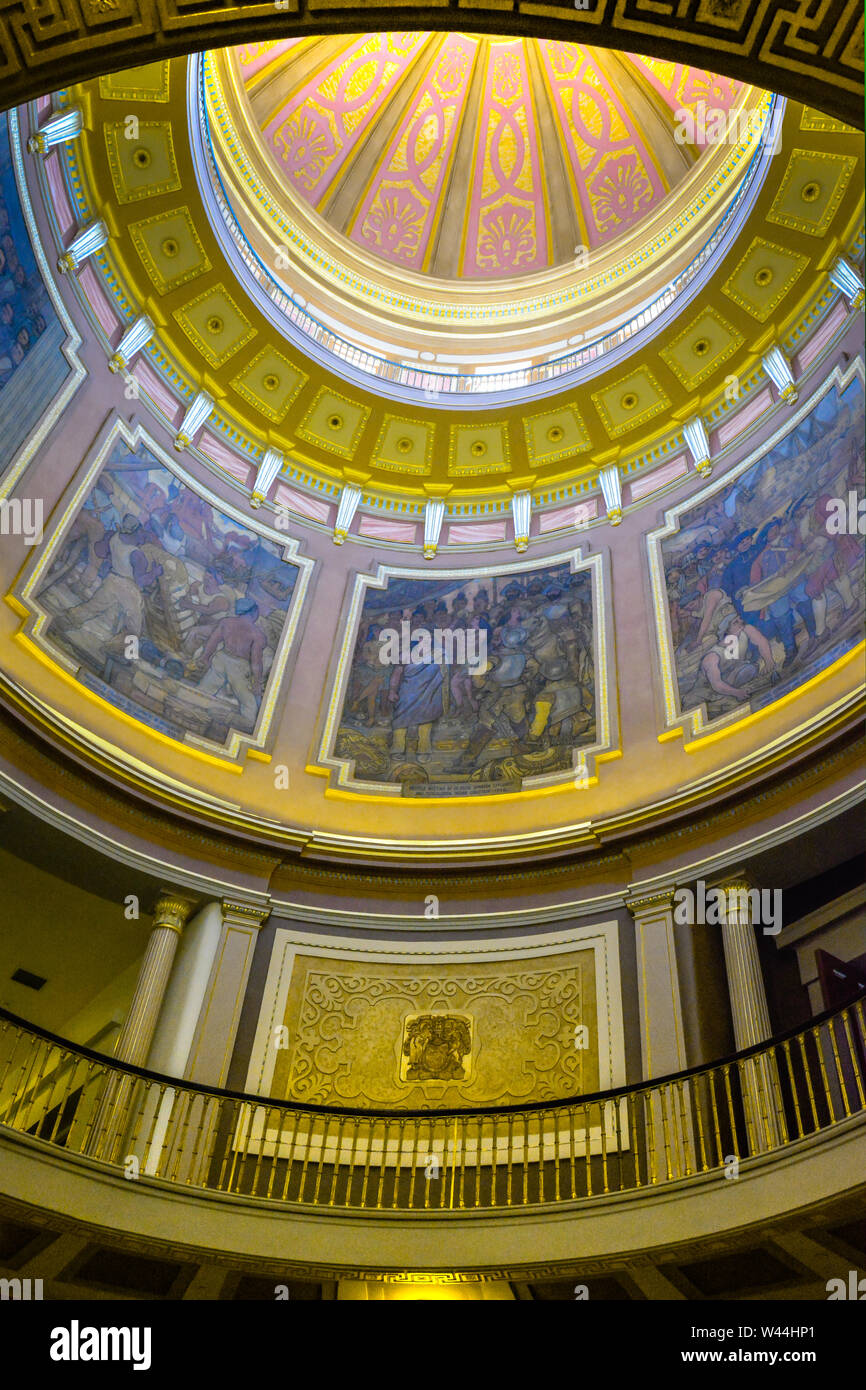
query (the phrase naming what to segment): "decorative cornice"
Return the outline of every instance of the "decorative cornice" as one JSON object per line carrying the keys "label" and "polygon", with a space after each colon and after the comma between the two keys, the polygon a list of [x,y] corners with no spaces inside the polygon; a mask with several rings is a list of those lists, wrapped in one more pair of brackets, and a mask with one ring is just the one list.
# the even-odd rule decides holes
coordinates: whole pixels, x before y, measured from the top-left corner
{"label": "decorative cornice", "polygon": [[[802,100],[804,93],[819,108],[857,127],[863,123],[862,8],[858,0],[827,0],[817,10],[810,0],[740,0],[737,5],[710,6],[701,0],[680,0],[676,7],[647,0],[594,0],[587,8],[540,6],[532,0],[516,0],[505,26],[509,32],[634,51],[711,69]],[[29,0],[4,0],[0,12],[0,50],[5,102],[13,105],[72,81],[133,67],[149,52],[167,56],[253,40],[280,39],[347,29],[388,30],[394,25],[394,7],[379,0],[358,0],[343,7],[271,5],[251,9],[238,3],[216,9],[206,0],[126,0],[107,23],[102,3],[52,8],[49,21],[35,25]],[[449,5],[442,9],[412,3],[399,13],[405,29],[457,29],[466,12]],[[503,31],[503,10],[492,0],[472,7],[472,29],[497,34]]]}
{"label": "decorative cornice", "polygon": [[632,894],[629,890],[625,899],[625,905],[635,920],[646,917],[661,917],[671,912],[674,899],[674,888],[656,892]]}

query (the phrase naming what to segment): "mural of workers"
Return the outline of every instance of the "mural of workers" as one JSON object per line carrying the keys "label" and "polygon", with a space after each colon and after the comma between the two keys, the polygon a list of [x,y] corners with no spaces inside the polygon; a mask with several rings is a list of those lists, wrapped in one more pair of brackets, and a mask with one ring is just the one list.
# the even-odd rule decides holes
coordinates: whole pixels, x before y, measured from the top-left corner
{"label": "mural of workers", "polygon": [[99,475],[36,588],[37,603],[50,616],[46,641],[78,663],[78,679],[135,717],[181,740],[189,733],[224,744],[231,731],[254,732],[267,679],[283,635],[298,569],[283,559],[281,547],[230,520],[174,477],[143,444],[133,450],[121,440],[115,442]]}
{"label": "mural of workers", "polygon": [[[392,577],[384,590],[367,589],[341,709],[334,750],[337,756],[354,762],[354,779],[394,785],[406,795],[466,795],[520,788],[524,778],[572,769],[574,750],[592,744],[597,736],[592,581],[588,571],[571,572],[567,563],[531,570],[464,579]],[[392,659],[400,644],[389,633],[404,634],[403,659]],[[418,639],[425,631],[435,638],[427,648]]]}
{"label": "mural of workers", "polygon": [[863,385],[856,378],[840,393],[830,389],[791,431],[728,488],[680,514],[680,531],[661,542],[669,624],[681,710],[704,706],[710,719],[741,709],[755,709],[773,701],[839,658],[859,640],[864,620],[863,538],[837,523],[843,498],[863,496],[862,444],[864,415]]}
{"label": "mural of workers", "polygon": [[[68,364],[51,347],[58,349],[64,336],[38,267],[27,231],[16,184],[6,113],[0,113],[0,442],[0,473],[37,422],[68,372]],[[48,355],[33,354],[38,341],[49,332]]]}

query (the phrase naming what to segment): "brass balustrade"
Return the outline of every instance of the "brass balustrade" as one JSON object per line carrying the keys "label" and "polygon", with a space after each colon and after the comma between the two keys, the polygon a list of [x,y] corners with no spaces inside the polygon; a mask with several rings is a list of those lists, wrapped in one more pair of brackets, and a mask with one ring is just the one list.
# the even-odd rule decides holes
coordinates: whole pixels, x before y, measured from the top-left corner
{"label": "brass balustrade", "polygon": [[59,1149],[114,1167],[128,1175],[302,1207],[418,1211],[492,1209],[548,1205],[663,1185],[785,1148],[866,1110],[866,1001],[861,999],[800,1029],[709,1066],[607,1092],[550,1103],[484,1109],[361,1111],[308,1105],[196,1085],[123,1064],[73,1044],[0,1010],[0,1125]]}

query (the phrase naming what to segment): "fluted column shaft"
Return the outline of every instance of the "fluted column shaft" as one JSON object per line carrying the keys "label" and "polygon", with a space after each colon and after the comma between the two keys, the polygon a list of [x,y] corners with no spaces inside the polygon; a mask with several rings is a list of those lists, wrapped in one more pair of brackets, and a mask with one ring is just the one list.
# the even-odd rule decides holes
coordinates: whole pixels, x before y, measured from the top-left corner
{"label": "fluted column shaft", "polygon": [[[738,875],[714,885],[725,896],[721,912],[723,944],[736,1049],[740,1051],[768,1040],[772,1035],[771,1025],[754,927],[752,921],[750,891],[752,886],[744,876]],[[784,1141],[782,1111],[777,1067],[772,1056],[759,1056],[741,1063],[740,1069],[750,1149],[754,1152],[769,1151]]]}
{"label": "fluted column shaft", "polygon": [[192,904],[181,896],[165,893],[157,900],[153,924],[131,1004],[116,1045],[115,1054],[119,1060],[138,1066],[145,1066],[183,929],[189,916]]}
{"label": "fluted column shaft", "polygon": [[[137,1066],[146,1065],[180,937],[192,907],[190,902],[178,894],[163,892],[156,901],[153,924],[131,1004],[115,1047],[115,1059]],[[139,1083],[132,1075],[109,1075],[96,1101],[86,1152],[114,1163],[127,1158],[125,1138],[134,1131],[143,1104],[147,1105],[147,1083]]]}
{"label": "fluted column shaft", "polygon": [[751,885],[742,877],[714,885],[725,894],[725,904],[722,910],[722,934],[736,1049],[742,1050],[768,1039],[771,1035],[771,1027],[757,944],[752,923],[749,894]]}

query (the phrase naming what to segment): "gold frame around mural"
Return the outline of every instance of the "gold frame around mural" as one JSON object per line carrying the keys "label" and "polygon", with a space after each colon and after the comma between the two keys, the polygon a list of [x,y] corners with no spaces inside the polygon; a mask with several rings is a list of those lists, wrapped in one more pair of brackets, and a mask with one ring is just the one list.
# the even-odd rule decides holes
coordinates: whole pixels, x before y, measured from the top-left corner
{"label": "gold frame around mural", "polygon": [[0,500],[9,497],[29,464],[75,395],[87,375],[87,370],[77,354],[83,340],[69,315],[49,267],[49,260],[44,249],[35,218],[26,177],[17,110],[10,109],[7,114],[14,175],[22,212],[34,256],[53,308],[66,334],[66,340],[60,349],[70,368],[69,374],[34,430],[21,446],[16,456],[4,466],[0,464]]}
{"label": "gold frame around mural", "polygon": [[305,769],[314,775],[337,775],[324,794],[387,804],[406,804],[402,795],[384,791],[385,783],[356,782],[351,774],[352,760],[337,757],[333,750],[348,683],[364,599],[368,589],[386,590],[390,578],[452,579],[458,583],[498,575],[514,575],[568,563],[572,572],[589,571],[593,584],[593,624],[597,717],[597,743],[576,751],[576,760],[568,777],[559,772],[525,779],[525,790],[480,796],[413,797],[414,804],[429,805],[509,803],[568,789],[586,789],[597,783],[596,764],[621,757],[618,722],[614,717],[609,681],[613,651],[613,624],[607,601],[609,586],[605,581],[610,556],[594,553],[584,557],[580,546],[522,562],[492,566],[433,570],[380,564],[374,575],[356,574],[348,611],[340,629],[339,657],[331,682],[331,693],[316,762]]}
{"label": "gold frame around mural", "polygon": [[[157,442],[139,421],[132,427],[115,418],[68,489],[51,534],[38,553],[25,568],[24,575],[5,596],[7,603],[24,620],[15,637],[47,668],[104,712],[174,751],[181,752],[240,773],[244,757],[270,758],[264,753],[279,696],[284,687],[288,662],[315,561],[299,554],[299,541],[260,523],[192,478]],[[171,475],[218,511],[281,548],[285,560],[297,568],[298,575],[287,613],[287,620],[268,678],[255,729],[251,735],[232,729],[227,743],[221,746],[191,734],[184,740],[171,737],[128,713],[83,685],[74,674],[75,663],[57,653],[43,631],[51,617],[36,603],[35,592],[74,518],[78,515],[118,439],[131,448],[142,443]],[[122,748],[111,744],[76,724],[77,734],[100,753],[109,748],[120,764],[140,770],[140,763]],[[54,716],[69,724],[54,710]]]}
{"label": "gold frame around mural", "polygon": [[[844,390],[856,377],[866,389],[866,370],[862,356],[857,356],[843,372],[837,365],[794,414],[784,414],[782,422],[772,435],[727,472],[722,473],[709,484],[665,512],[664,526],[646,534],[652,598],[665,720],[665,730],[657,736],[660,743],[683,736],[686,751],[693,751],[754,724],[824,683],[851,663],[866,647],[863,641],[804,683],[757,710],[744,713],[736,709],[710,720],[703,703],[688,711],[680,709],[661,548],[663,540],[680,531],[680,517],[700,503],[722,491],[750,469],[801,422],[832,389]],[[805,735],[815,731],[826,720],[838,716],[837,701],[806,720],[795,732]],[[861,681],[854,694],[862,697],[866,683]]]}

